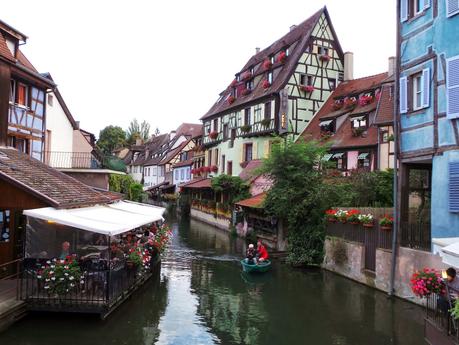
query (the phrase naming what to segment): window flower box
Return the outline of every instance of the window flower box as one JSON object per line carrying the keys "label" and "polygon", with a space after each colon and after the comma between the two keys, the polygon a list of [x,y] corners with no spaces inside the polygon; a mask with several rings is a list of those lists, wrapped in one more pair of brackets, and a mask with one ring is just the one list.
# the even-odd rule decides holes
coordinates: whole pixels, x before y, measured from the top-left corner
{"label": "window flower box", "polygon": [[231,105],[236,99],[234,96],[230,95],[227,99],[228,104],[229,104]]}
{"label": "window flower box", "polygon": [[265,79],[262,84],[263,89],[268,89],[271,85],[271,83],[266,79]]}
{"label": "window flower box", "polygon": [[360,214],[359,216],[359,220],[365,228],[373,228],[374,226],[374,218],[372,214]]}
{"label": "window flower box", "polygon": [[355,97],[346,97],[344,101],[344,106],[348,109],[355,108],[357,104],[357,101]]}
{"label": "window flower box", "polygon": [[335,100],[334,105],[333,103],[333,108],[334,110],[338,110],[342,108],[344,105],[344,101],[342,100]]}
{"label": "window flower box", "polygon": [[245,82],[246,81],[252,78],[252,73],[249,71],[247,71],[242,74],[242,78]]}
{"label": "window flower box", "polygon": [[240,127],[242,132],[245,133],[249,133],[251,131],[252,127],[251,125],[244,125]]}
{"label": "window flower box", "polygon": [[331,209],[330,209],[325,212],[325,217],[328,222],[335,223],[337,220],[337,215],[336,217],[337,210]]}
{"label": "window flower box", "polygon": [[345,222],[346,224],[347,220],[348,211],[344,210],[339,210],[336,212],[336,216],[339,221],[344,224]]}
{"label": "window flower box", "polygon": [[311,93],[315,90],[314,86],[310,85],[301,85],[300,87],[302,91],[306,92],[307,93]]}
{"label": "window flower box", "polygon": [[269,70],[272,66],[272,64],[270,60],[268,59],[263,62],[263,67],[265,70]]}
{"label": "window flower box", "polygon": [[213,140],[217,139],[218,135],[218,132],[217,131],[213,131],[209,133],[209,137]]}
{"label": "window flower box", "polygon": [[230,86],[233,87],[237,85],[237,83],[238,83],[236,79],[235,79],[231,82]]}
{"label": "window flower box", "polygon": [[360,106],[364,106],[369,104],[373,102],[374,98],[373,96],[369,95],[362,95],[359,99],[359,104]]}
{"label": "window flower box", "polygon": [[323,54],[319,56],[319,58],[322,62],[326,62],[330,61],[331,57],[327,54]]}
{"label": "window flower box", "polygon": [[218,172],[218,167],[216,165],[212,165],[214,166],[211,166],[211,172],[216,173]]}
{"label": "window flower box", "polygon": [[252,91],[246,88],[244,88],[241,92],[242,95],[245,96],[249,95],[251,92]]}
{"label": "window flower box", "polygon": [[387,231],[392,230],[394,218],[388,215],[383,216],[385,217],[380,218],[379,222],[380,226],[380,229],[383,230]]}
{"label": "window flower box", "polygon": [[352,136],[354,137],[358,137],[362,136],[362,135],[365,131],[365,129],[360,127],[356,128],[353,128],[352,131]]}
{"label": "window flower box", "polygon": [[284,63],[286,61],[287,57],[287,55],[285,51],[281,51],[283,52],[280,52],[279,57],[278,55],[277,61],[280,63]]}
{"label": "window flower box", "polygon": [[356,210],[357,209],[353,209],[347,212],[347,222],[351,224],[356,225],[360,224],[359,215],[360,215],[360,211]]}

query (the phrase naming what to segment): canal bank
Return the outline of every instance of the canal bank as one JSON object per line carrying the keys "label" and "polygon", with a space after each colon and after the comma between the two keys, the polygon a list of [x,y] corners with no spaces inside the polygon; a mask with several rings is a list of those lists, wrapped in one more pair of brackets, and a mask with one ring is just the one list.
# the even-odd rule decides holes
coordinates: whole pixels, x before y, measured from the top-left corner
{"label": "canal bank", "polygon": [[172,222],[174,235],[169,252],[163,259],[161,273],[134,295],[105,321],[81,315],[31,314],[0,336],[0,344],[5,345],[72,344],[228,344],[336,344],[385,344],[413,345],[423,344],[423,311],[416,306],[397,299],[388,299],[387,295],[329,272],[317,270],[296,270],[275,262],[272,272],[262,276],[255,277],[243,275],[238,261],[245,248],[244,240],[229,237],[228,233],[195,221],[184,219]]}

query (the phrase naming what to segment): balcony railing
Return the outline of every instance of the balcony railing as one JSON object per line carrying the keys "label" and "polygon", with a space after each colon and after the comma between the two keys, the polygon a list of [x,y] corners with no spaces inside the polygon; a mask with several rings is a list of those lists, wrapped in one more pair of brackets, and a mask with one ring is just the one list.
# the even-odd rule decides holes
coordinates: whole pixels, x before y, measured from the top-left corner
{"label": "balcony railing", "polygon": [[250,130],[248,131],[243,132],[240,127],[238,130],[238,135],[240,135],[244,137],[248,137],[252,136],[263,135],[272,132],[275,128],[274,129],[275,125],[274,119],[267,119],[254,123],[250,125]]}
{"label": "balcony railing", "polygon": [[45,163],[54,168],[61,169],[101,169],[105,168],[118,171],[126,171],[126,167],[123,161],[116,157],[112,156],[106,156],[96,157],[92,152],[69,152],[47,151],[45,154]]}
{"label": "balcony railing", "polygon": [[414,223],[406,222],[401,222],[401,246],[420,250],[429,251],[431,250],[431,227],[430,223],[426,223],[418,222]]}
{"label": "balcony railing", "polygon": [[431,294],[426,299],[425,335],[425,337],[429,344],[454,345],[459,344],[458,321],[453,318],[449,310],[453,307],[453,301],[446,296],[440,296],[436,294]]}

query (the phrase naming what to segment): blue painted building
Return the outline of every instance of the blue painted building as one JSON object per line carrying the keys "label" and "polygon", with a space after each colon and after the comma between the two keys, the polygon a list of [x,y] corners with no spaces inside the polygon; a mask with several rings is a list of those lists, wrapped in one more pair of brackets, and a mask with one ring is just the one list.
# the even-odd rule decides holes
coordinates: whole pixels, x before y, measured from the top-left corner
{"label": "blue painted building", "polygon": [[[398,124],[399,128],[400,172],[400,240],[402,246],[427,250],[440,239],[459,237],[459,129],[458,125],[459,111],[459,0],[398,0],[399,25],[398,29],[399,105]],[[454,170],[458,171],[457,178]]]}

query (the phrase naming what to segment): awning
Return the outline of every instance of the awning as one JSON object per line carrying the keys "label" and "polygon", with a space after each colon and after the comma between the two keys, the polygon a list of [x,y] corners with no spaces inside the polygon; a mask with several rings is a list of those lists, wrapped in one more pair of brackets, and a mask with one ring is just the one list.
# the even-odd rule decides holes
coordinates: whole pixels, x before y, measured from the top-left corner
{"label": "awning", "polygon": [[25,210],[23,213],[28,216],[73,227],[80,229],[111,236],[117,235],[147,224],[157,221],[162,220],[165,209],[156,206],[125,201],[120,201],[115,203],[82,208],[66,209],[58,209],[50,207],[29,210]]}
{"label": "awning", "polygon": [[344,153],[338,153],[334,154],[332,158],[338,158],[339,159],[343,157],[344,155]]}
{"label": "awning", "polygon": [[442,257],[442,261],[446,264],[455,267],[459,267],[459,242],[454,242],[456,243],[450,244],[440,249],[440,256]]}
{"label": "awning", "polygon": [[352,121],[356,121],[354,120],[358,121],[363,120],[365,117],[365,115],[360,116],[350,117],[351,122]]}
{"label": "awning", "polygon": [[366,159],[369,154],[370,153],[360,153],[357,159],[362,160],[362,159]]}
{"label": "awning", "polygon": [[333,120],[324,120],[326,121],[321,121],[320,124],[320,126],[327,126],[331,123],[332,123]]}
{"label": "awning", "polygon": [[332,158],[333,154],[325,154],[322,159],[322,161],[328,161]]}

